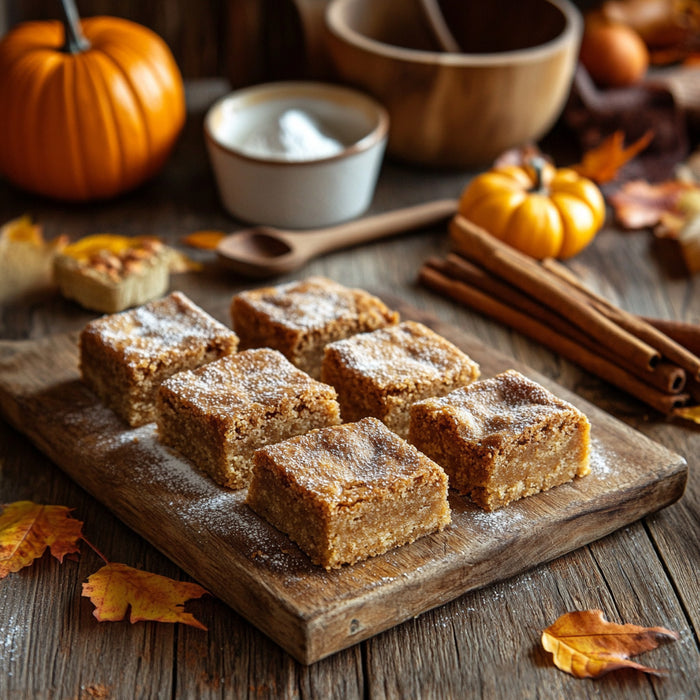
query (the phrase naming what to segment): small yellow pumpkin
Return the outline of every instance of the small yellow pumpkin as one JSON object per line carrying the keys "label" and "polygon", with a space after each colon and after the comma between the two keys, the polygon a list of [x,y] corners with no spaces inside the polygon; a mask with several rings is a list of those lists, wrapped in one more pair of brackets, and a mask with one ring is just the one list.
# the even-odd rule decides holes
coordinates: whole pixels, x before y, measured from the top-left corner
{"label": "small yellow pumpkin", "polygon": [[139,185],[162,167],[185,122],[185,100],[181,75],[165,42],[148,28],[120,18],[96,17],[79,22],[73,1],[65,1],[66,21],[39,21],[22,23],[0,40],[0,174],[22,188],[55,198],[76,201],[110,197]]}
{"label": "small yellow pumpkin", "polygon": [[510,165],[496,167],[475,177],[465,188],[461,196],[458,209],[459,213],[513,247],[537,259],[548,257],[567,258],[575,255],[591,242],[605,220],[605,202],[599,188],[590,180],[567,168],[557,169],[540,157],[531,159],[522,166]]}

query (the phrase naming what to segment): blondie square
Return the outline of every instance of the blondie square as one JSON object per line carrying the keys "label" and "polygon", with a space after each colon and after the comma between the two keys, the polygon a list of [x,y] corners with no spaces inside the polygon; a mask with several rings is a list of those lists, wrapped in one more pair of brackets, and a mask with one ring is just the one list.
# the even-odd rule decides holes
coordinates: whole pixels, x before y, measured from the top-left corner
{"label": "blondie square", "polygon": [[79,343],[80,356],[79,365],[83,380],[106,405],[133,427],[141,425],[155,420],[155,400],[158,387],[163,380],[179,371],[191,369],[236,351],[239,340],[234,333],[211,317],[180,292],[174,292],[166,297],[120,313],[101,317],[87,324],[81,333]]}
{"label": "blondie square", "polygon": [[56,256],[54,264],[54,277],[62,295],[77,302],[86,308],[105,313],[115,313],[163,296],[169,286],[169,249],[156,239],[145,237],[127,237],[108,234],[98,234],[83,238],[68,246]]}
{"label": "blondie square", "polygon": [[509,370],[492,378],[476,382],[442,397],[427,399],[411,406],[409,441],[442,466],[448,474],[451,488],[469,497],[485,510],[492,511],[520,498],[543,491],[589,473],[590,445],[590,425],[586,416],[573,406],[555,396],[543,387],[514,370]]}
{"label": "blondie square", "polygon": [[322,363],[322,381],[333,385],[337,391],[344,421],[353,421],[369,416],[377,417],[398,434],[405,438],[408,430],[410,404],[427,397],[444,395],[479,378],[479,366],[450,342],[420,323],[405,321],[398,325],[354,336],[328,345]]}
{"label": "blondie square", "polygon": [[158,395],[158,430],[161,441],[177,449],[222,486],[237,489],[248,485],[253,464],[252,457],[256,449],[317,428],[341,423],[335,389],[313,379],[295,367],[280,352],[266,348],[248,350],[226,357],[195,370],[178,373],[162,383]]}
{"label": "blondie square", "polygon": [[262,449],[255,453],[255,465],[247,499],[251,508],[298,544],[314,564],[330,569],[360,561],[444,528],[452,520],[447,499],[447,477],[439,466],[372,417],[359,422],[321,429]]}
{"label": "blondie square", "polygon": [[347,288],[331,280],[320,277],[311,277],[307,279],[273,287],[266,287],[243,292],[233,297],[231,305],[232,324],[241,341],[241,348],[270,347],[279,350],[295,365],[315,378],[319,378],[324,345],[360,332],[369,331],[399,322],[397,313],[392,311],[379,299],[363,290]]}

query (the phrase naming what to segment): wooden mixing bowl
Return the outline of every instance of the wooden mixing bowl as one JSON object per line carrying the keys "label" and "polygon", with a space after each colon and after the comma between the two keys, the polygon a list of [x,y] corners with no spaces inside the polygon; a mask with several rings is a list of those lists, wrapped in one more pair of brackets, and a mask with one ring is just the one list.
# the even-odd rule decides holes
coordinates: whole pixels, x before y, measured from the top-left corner
{"label": "wooden mixing bowl", "polygon": [[338,79],[370,93],[386,106],[391,118],[388,153],[397,159],[429,166],[462,168],[487,164],[506,149],[538,140],[551,128],[563,109],[575,70],[583,24],[580,12],[567,0],[490,0],[486,2],[442,1],[445,17],[463,53],[440,52],[416,3],[408,0],[332,0],[325,13],[328,47]]}

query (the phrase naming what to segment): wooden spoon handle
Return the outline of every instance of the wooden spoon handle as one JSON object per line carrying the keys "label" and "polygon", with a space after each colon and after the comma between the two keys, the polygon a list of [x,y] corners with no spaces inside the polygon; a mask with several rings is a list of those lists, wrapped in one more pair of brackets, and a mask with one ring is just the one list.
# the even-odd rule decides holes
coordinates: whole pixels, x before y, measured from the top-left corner
{"label": "wooden spoon handle", "polygon": [[461,48],[448,26],[439,4],[438,0],[420,0],[419,5],[423,12],[428,25],[432,31],[434,37],[437,41],[443,51],[454,53],[459,53]]}
{"label": "wooden spoon handle", "polygon": [[436,223],[453,215],[457,208],[457,200],[444,199],[432,201],[359,219],[343,224],[314,231],[285,234],[295,248],[308,254],[320,254],[365,242],[376,240],[421,227]]}

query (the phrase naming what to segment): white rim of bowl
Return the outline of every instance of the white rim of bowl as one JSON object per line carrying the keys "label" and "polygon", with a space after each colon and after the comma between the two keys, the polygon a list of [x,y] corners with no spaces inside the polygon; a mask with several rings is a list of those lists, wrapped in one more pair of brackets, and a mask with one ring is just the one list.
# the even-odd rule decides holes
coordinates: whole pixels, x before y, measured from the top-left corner
{"label": "white rim of bowl", "polygon": [[[389,128],[389,113],[377,100],[358,90],[339,85],[310,81],[281,81],[250,86],[227,94],[216,100],[207,111],[204,121],[205,138],[216,148],[246,161],[284,167],[303,167],[340,160],[350,155],[368,150],[387,137]],[[326,157],[303,160],[287,160],[280,158],[268,158],[251,155],[229,145],[223,143],[216,137],[210,124],[214,112],[226,101],[248,97],[259,93],[262,102],[267,94],[270,98],[299,96],[326,99],[332,94],[356,105],[359,103],[376,114],[376,124],[370,132],[359,140],[345,147],[341,151]]]}
{"label": "white rim of bowl", "polygon": [[485,54],[455,53],[413,49],[387,44],[365,36],[346,25],[339,23],[339,17],[344,7],[354,0],[332,0],[325,11],[325,21],[327,29],[338,37],[357,47],[386,57],[421,63],[440,64],[454,66],[500,65],[512,62],[516,56],[521,60],[536,60],[556,50],[566,43],[572,35],[582,36],[583,28],[583,19],[579,10],[568,0],[544,0],[551,5],[560,10],[565,20],[564,30],[554,39],[539,45],[522,49]]}

